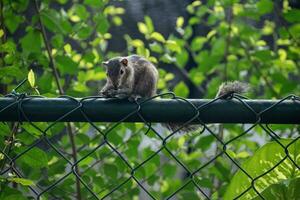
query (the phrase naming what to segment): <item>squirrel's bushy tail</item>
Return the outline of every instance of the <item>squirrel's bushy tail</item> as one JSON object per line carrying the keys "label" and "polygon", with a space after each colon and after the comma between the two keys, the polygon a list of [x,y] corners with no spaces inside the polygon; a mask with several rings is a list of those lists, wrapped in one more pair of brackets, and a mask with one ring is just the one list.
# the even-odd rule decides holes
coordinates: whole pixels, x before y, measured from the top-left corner
{"label": "squirrel's bushy tail", "polygon": [[[239,94],[243,94],[247,92],[250,88],[248,84],[237,81],[234,81],[230,82],[225,82],[220,85],[217,93],[215,98],[222,97],[226,98],[228,97],[227,95],[235,93]],[[184,123],[167,123],[162,125],[166,127],[173,132],[178,130],[178,132],[185,133],[187,133],[195,131],[198,129],[200,129],[201,125],[197,124],[191,124],[185,125],[183,126]]]}
{"label": "squirrel's bushy tail", "polygon": [[248,84],[237,81],[234,81],[230,82],[225,82],[220,85],[218,91],[216,95],[216,98],[223,96],[227,97],[226,96],[227,94],[231,94],[235,93],[239,94],[243,94],[247,92],[248,92],[249,88],[250,88]]}

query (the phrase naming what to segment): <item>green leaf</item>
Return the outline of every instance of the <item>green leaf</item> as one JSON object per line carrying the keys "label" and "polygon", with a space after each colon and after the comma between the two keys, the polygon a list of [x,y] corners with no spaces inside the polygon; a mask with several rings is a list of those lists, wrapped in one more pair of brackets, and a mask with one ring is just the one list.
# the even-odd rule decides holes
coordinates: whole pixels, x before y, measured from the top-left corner
{"label": "green leaf", "polygon": [[4,34],[4,33],[3,29],[0,29],[0,39]]}
{"label": "green leaf", "polygon": [[53,47],[58,48],[62,47],[64,44],[64,39],[62,34],[58,34],[54,36],[51,38],[51,43]]}
{"label": "green leaf", "polygon": [[193,28],[192,30],[191,26],[186,26],[184,30],[184,34],[183,38],[186,40],[188,40],[193,34]]}
{"label": "green leaf", "polygon": [[10,10],[14,11],[14,14],[23,12],[24,11],[28,8],[29,0],[22,0],[20,1],[12,1],[11,4],[11,8]]}
{"label": "green leaf", "polygon": [[50,91],[52,87],[52,80],[54,79],[52,74],[48,72],[46,72],[41,76],[39,77],[38,82],[37,84],[41,93],[45,93],[50,92]]}
{"label": "green leaf", "polygon": [[198,148],[200,148],[204,151],[209,149],[211,145],[214,141],[215,140],[214,136],[210,135],[206,135],[208,136],[204,136],[200,138],[198,142],[197,142],[195,146]]}
{"label": "green leaf", "polygon": [[112,164],[104,164],[103,168],[104,170],[105,175],[112,179],[112,180],[116,180],[118,176],[118,170],[116,166]]}
{"label": "green leaf", "polygon": [[3,136],[1,135],[6,136],[8,136],[10,132],[11,132],[9,127],[6,123],[2,122],[0,122],[0,135]]}
{"label": "green leaf", "polygon": [[259,51],[255,51],[253,54],[253,56],[254,56],[261,61],[264,62],[272,60],[273,56],[273,52],[269,50],[257,50]]}
{"label": "green leaf", "polygon": [[241,151],[243,152],[240,152],[236,154],[236,158],[246,158],[250,156],[251,155],[247,152],[245,151]]}
{"label": "green leaf", "polygon": [[231,158],[236,158],[236,156],[235,152],[229,149],[227,149],[226,152]]}
{"label": "green leaf", "polygon": [[[139,152],[139,147],[138,147],[140,143],[141,142],[137,139],[131,139],[133,140],[129,140],[129,142],[127,144],[129,148],[126,151],[126,155],[130,160],[134,160],[138,158]],[[119,145],[121,143],[120,141]]]}
{"label": "green leaf", "polygon": [[86,26],[82,26],[79,31],[78,31],[76,35],[77,35],[78,38],[84,40],[89,38],[93,31],[92,27],[85,25]]}
{"label": "green leaf", "polygon": [[145,16],[144,18],[147,28],[150,34],[151,33],[155,30],[154,29],[153,23],[150,17],[149,16]]}
{"label": "green leaf", "polygon": [[162,170],[164,177],[169,178],[174,178],[175,174],[176,176],[176,172],[177,168],[176,165],[169,163],[167,163],[163,165]]}
{"label": "green leaf", "polygon": [[46,9],[41,12],[41,20],[43,24],[46,28],[52,32],[56,32],[63,33],[63,28],[60,23],[62,19],[60,15],[55,10],[51,9]]}
{"label": "green leaf", "polygon": [[149,32],[149,31],[146,25],[147,24],[141,23],[143,22],[138,22],[138,28],[141,33],[145,35],[150,33]]}
{"label": "green leaf", "polygon": [[86,9],[84,5],[78,4],[74,4],[72,8],[75,14],[80,17],[81,20],[86,20],[89,16],[89,14]]}
{"label": "green leaf", "polygon": [[37,30],[30,29],[28,33],[21,39],[21,45],[24,53],[37,53],[41,52],[41,37],[40,32],[36,31]]}
{"label": "green leaf", "polygon": [[17,161],[22,162],[26,164],[30,167],[35,169],[40,168],[47,167],[48,159],[46,153],[40,149],[36,147],[30,150],[20,157]]}
{"label": "green leaf", "polygon": [[199,186],[206,187],[206,188],[210,188],[214,187],[212,182],[210,178],[200,177],[195,177],[196,180],[195,180],[198,185],[199,183]]}
{"label": "green leaf", "polygon": [[95,158],[91,156],[87,156],[89,157],[86,157],[82,160],[80,161],[79,165],[82,166],[87,166],[93,163],[95,159]]}
{"label": "green leaf", "polygon": [[131,45],[135,47],[140,47],[144,46],[144,45],[143,41],[138,39],[135,39],[131,41]]}
{"label": "green leaf", "polygon": [[176,25],[177,28],[181,28],[183,26],[184,22],[184,18],[180,16],[180,17],[177,18]]}
{"label": "green leaf", "polygon": [[26,197],[22,195],[22,193],[19,189],[15,189],[8,186],[8,184],[2,185],[1,186],[0,199],[3,200],[28,200],[28,198],[26,198]]}
{"label": "green leaf", "polygon": [[[26,130],[29,133],[33,135],[38,136],[42,135],[42,132],[41,132],[30,124],[28,123],[23,123],[22,126],[22,128]],[[34,123],[35,125],[36,126],[42,130],[45,130],[47,127],[48,126],[47,123],[40,122],[36,122]]]}
{"label": "green leaf", "polygon": [[22,178],[8,178],[9,181],[13,182],[18,183],[25,186],[30,186],[35,185],[33,181],[28,179]]}
{"label": "green leaf", "polygon": [[114,16],[112,19],[113,23],[117,26],[118,26],[122,25],[123,21],[121,17],[117,16]]}
{"label": "green leaf", "polygon": [[1,45],[0,52],[15,53],[16,49],[16,44],[12,41],[6,41],[5,43]]}
{"label": "green leaf", "polygon": [[293,37],[298,38],[300,37],[300,23],[295,23],[297,24],[292,25],[289,29],[290,32]]}
{"label": "green leaf", "polygon": [[212,50],[211,51],[212,55],[216,55],[219,56],[224,55],[225,49],[225,47],[226,43],[224,38],[219,38],[213,42]]}
{"label": "green leaf", "polygon": [[273,2],[270,0],[260,0],[256,5],[260,14],[265,14],[270,13],[273,9]]}
{"label": "green leaf", "polygon": [[58,65],[58,67],[61,73],[64,74],[73,74],[73,75],[77,73],[78,71],[78,64],[73,61],[70,57],[66,56],[62,55],[64,56],[58,56],[56,57],[56,61]]}
{"label": "green leaf", "polygon": [[293,23],[300,22],[300,9],[293,9],[291,10],[290,10],[286,13],[284,13],[284,18],[289,22]]}
{"label": "green leaf", "polygon": [[4,19],[5,27],[7,27],[10,33],[14,33],[22,22],[23,22],[23,18],[19,15],[16,15],[18,14],[12,12],[12,10],[8,10],[7,12],[4,12]]}
{"label": "green leaf", "polygon": [[161,34],[157,32],[153,32],[150,37],[151,38],[157,41],[162,42],[163,42],[164,44],[165,40],[162,34]]}
{"label": "green leaf", "polygon": [[194,51],[198,51],[198,50],[202,49],[203,46],[207,40],[205,37],[195,37],[192,41],[191,45],[191,49]]}
{"label": "green leaf", "polygon": [[8,76],[16,77],[20,77],[24,76],[24,74],[22,70],[17,66],[9,66],[5,67],[1,67],[0,70],[0,75],[1,77]]}
{"label": "green leaf", "polygon": [[33,70],[31,69],[28,74],[28,78],[27,78],[29,83],[32,88],[36,87],[35,86],[35,76]]}
{"label": "green leaf", "polygon": [[188,62],[189,56],[188,52],[184,49],[181,49],[181,52],[176,54],[176,58],[177,64],[179,67],[184,68],[187,62]]}
{"label": "green leaf", "polygon": [[4,197],[2,200],[27,200],[29,199],[25,197],[20,194],[11,194],[9,195]]}
{"label": "green leaf", "polygon": [[186,190],[182,190],[184,191],[180,192],[178,196],[183,200],[184,199],[193,200],[197,200],[202,199],[197,195],[198,194],[192,191]]}
{"label": "green leaf", "polygon": [[96,28],[99,33],[103,34],[107,33],[107,32],[109,29],[110,25],[106,17],[102,14],[97,14],[97,16],[96,14],[94,18],[93,16],[93,20],[97,25],[97,27]]}
{"label": "green leaf", "polygon": [[[288,200],[296,200],[300,199],[300,189],[299,191],[300,185],[300,178],[295,178],[297,179],[286,180],[276,184],[273,184],[263,191],[261,194],[265,199],[269,199]],[[262,197],[257,197],[255,198],[251,200],[260,200],[261,198]]]}
{"label": "green leaf", "polygon": [[184,82],[180,82],[180,83],[176,85],[174,89],[174,93],[178,96],[185,97],[187,97],[189,93],[189,89],[188,88],[185,84]]}
{"label": "green leaf", "polygon": [[156,42],[152,42],[154,43],[150,43],[150,45],[149,45],[151,50],[154,52],[158,53],[162,53],[163,52],[163,48],[162,48],[161,44],[160,44]]}
{"label": "green leaf", "polygon": [[5,157],[5,155],[1,153],[0,154],[0,161],[4,159]]}
{"label": "green leaf", "polygon": [[186,141],[185,137],[180,137],[177,141],[178,147],[182,148],[184,145]]}
{"label": "green leaf", "polygon": [[138,47],[137,48],[137,54],[140,55],[145,56],[143,57],[148,58],[150,55],[150,51],[146,48],[144,46],[140,46]]}
{"label": "green leaf", "polygon": [[61,4],[66,4],[68,1],[69,0],[56,0]]}
{"label": "green leaf", "polygon": [[[293,162],[288,158],[281,162],[286,155],[284,148],[276,142],[270,142],[265,145],[255,152],[254,155],[247,160],[242,164],[242,168],[253,178],[255,178],[263,174],[279,163],[280,163],[276,168],[271,171],[266,175],[261,177],[255,181],[255,187],[257,191],[261,193],[269,187],[274,184],[279,184],[284,181],[288,181],[300,177],[300,173],[297,172],[297,168]],[[245,173],[240,170],[234,175],[229,185],[225,194],[224,199],[233,199],[243,192],[249,187],[251,187],[251,181]],[[283,139],[279,141],[285,146],[288,147],[289,155],[294,162],[299,166],[300,164],[300,148],[299,150],[300,141],[294,141],[294,143],[292,139]],[[252,188],[245,193],[240,199],[251,199],[257,197],[256,193]],[[296,199],[295,197],[290,199]]]}
{"label": "green leaf", "polygon": [[171,51],[179,53],[181,52],[181,48],[177,42],[172,40],[167,40],[165,45],[166,45],[167,48]]}
{"label": "green leaf", "polygon": [[89,5],[89,6],[98,8],[103,6],[103,1],[101,0],[84,0],[84,4]]}

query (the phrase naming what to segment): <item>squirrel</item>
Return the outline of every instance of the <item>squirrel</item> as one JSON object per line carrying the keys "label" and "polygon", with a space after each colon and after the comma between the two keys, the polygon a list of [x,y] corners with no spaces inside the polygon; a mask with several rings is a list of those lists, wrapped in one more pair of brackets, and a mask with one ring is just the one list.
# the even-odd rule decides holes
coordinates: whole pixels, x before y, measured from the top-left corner
{"label": "squirrel", "polygon": [[131,100],[135,100],[139,98],[147,98],[154,96],[156,93],[157,83],[159,75],[157,70],[155,66],[151,62],[141,56],[135,55],[124,57],[116,57],[109,60],[103,63],[106,69],[107,79],[105,85],[99,93],[105,97],[128,98]]}
{"label": "squirrel", "polygon": [[[104,97],[116,97],[122,99],[127,98],[132,101],[141,98],[149,98],[156,95],[158,76],[159,78],[158,72],[155,66],[149,61],[145,58],[138,55],[133,55],[125,57],[116,57],[102,63],[105,67],[107,76],[106,83],[99,93]],[[248,85],[237,81],[227,82],[220,85],[216,98],[226,98],[233,93],[237,93],[241,94],[247,92],[248,88]],[[196,125],[186,125],[182,127],[182,123],[167,123],[162,126],[166,126],[169,130],[174,131],[180,128],[180,132],[187,132],[194,131],[200,127]]]}

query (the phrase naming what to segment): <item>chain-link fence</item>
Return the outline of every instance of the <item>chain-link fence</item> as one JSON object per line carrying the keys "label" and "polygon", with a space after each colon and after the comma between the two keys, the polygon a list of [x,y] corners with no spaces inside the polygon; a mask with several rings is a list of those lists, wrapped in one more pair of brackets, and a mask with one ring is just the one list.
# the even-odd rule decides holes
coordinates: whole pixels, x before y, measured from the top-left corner
{"label": "chain-link fence", "polygon": [[[250,193],[257,198],[266,199],[263,192],[270,184],[261,184],[259,180],[274,179],[270,174],[275,173],[283,175],[292,168],[294,174],[299,174],[299,128],[300,114],[300,101],[299,97],[292,95],[278,101],[250,101],[239,95],[235,94],[210,100],[189,100],[176,96],[172,93],[161,94],[149,99],[130,102],[115,99],[105,100],[101,97],[96,96],[79,99],[67,96],[54,99],[22,94],[14,92],[0,99],[0,117],[3,122],[1,126],[1,134],[5,140],[1,142],[1,186],[6,185],[19,191],[29,198],[40,199],[116,199],[120,198],[157,199],[214,199],[213,192],[220,188],[222,182],[215,177],[224,176],[228,173],[232,176],[237,171],[247,178],[249,185],[244,185],[242,191],[238,191],[235,198],[249,199]],[[255,137],[256,134],[265,136],[278,145],[282,155],[275,159],[273,164],[266,165],[261,174],[255,175],[238,159],[242,157],[237,156],[230,150],[231,146],[242,145],[236,142],[246,137]],[[70,126],[73,131],[73,135],[80,143],[75,150],[78,154],[75,160],[65,149],[71,141],[65,138],[66,126],[66,121],[73,121]],[[291,129],[290,140],[282,140],[282,135],[275,131],[270,123],[277,123],[294,124]],[[220,165],[219,158],[225,158],[231,165],[232,171],[220,170],[221,174],[206,177],[207,169],[212,170],[213,166]],[[169,122],[182,124],[177,130],[171,132],[153,122]],[[179,132],[183,127],[191,123],[200,126],[198,130],[188,134]],[[203,135],[207,140],[201,140],[200,147],[208,146],[199,153],[194,139]],[[235,123],[247,124],[238,127],[224,128],[227,124],[210,125],[214,123]],[[48,153],[47,162],[43,164],[44,153]],[[3,124],[11,124],[10,129],[3,128]],[[78,180],[77,194],[73,191]],[[101,120],[115,123],[101,123]],[[136,126],[131,122],[140,122]],[[265,141],[256,138],[260,143]],[[34,183],[27,182],[30,178]],[[261,158],[262,162],[268,158]]]}

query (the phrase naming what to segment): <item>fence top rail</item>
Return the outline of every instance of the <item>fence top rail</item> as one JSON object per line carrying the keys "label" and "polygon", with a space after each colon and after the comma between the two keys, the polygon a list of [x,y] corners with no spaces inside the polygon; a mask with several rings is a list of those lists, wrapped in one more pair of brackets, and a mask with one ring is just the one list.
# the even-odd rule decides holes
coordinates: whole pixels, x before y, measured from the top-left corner
{"label": "fence top rail", "polygon": [[120,121],[129,122],[141,122],[145,121],[150,122],[186,122],[194,118],[193,123],[266,123],[277,124],[300,124],[300,101],[292,98],[287,98],[280,100],[249,100],[238,98],[230,100],[214,99],[183,99],[179,98],[173,99],[155,99],[143,101],[139,103],[116,99],[106,99],[98,97],[76,98],[69,97],[51,98],[30,97],[18,98],[6,97],[0,98],[0,121],[17,121],[46,122],[60,121],[65,122],[69,121],[78,122],[92,121],[95,122],[116,122]]}

